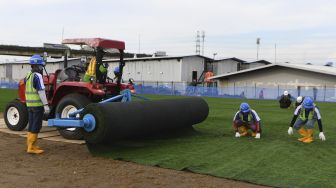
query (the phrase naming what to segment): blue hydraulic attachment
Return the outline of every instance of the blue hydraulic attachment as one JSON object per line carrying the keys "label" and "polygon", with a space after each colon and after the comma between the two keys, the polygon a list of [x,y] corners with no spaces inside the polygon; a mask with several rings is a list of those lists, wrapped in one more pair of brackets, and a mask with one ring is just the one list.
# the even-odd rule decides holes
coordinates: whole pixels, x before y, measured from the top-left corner
{"label": "blue hydraulic attachment", "polygon": [[[54,127],[65,128],[82,128],[87,132],[91,132],[95,129],[96,125],[95,117],[91,114],[88,114],[84,115],[83,119],[81,120],[76,117],[78,114],[82,112],[84,108],[77,110],[76,111],[69,114],[69,118],[59,118],[59,116],[57,113],[55,119],[49,119],[48,122],[48,126]],[[121,102],[131,102],[132,95],[134,97],[135,97],[139,98],[143,100],[150,100],[144,97],[131,94],[130,90],[122,90],[121,94],[102,101],[98,103],[104,103],[116,101],[121,99]]]}

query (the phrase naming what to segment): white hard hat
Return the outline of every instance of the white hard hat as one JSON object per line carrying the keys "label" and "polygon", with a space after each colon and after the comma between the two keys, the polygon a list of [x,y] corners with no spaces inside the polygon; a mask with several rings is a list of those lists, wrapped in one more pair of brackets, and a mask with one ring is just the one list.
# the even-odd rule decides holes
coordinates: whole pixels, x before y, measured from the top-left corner
{"label": "white hard hat", "polygon": [[298,102],[296,103],[301,103],[303,99],[303,97],[302,96],[298,96],[296,100]]}
{"label": "white hard hat", "polygon": [[284,95],[287,96],[288,95],[288,91],[284,91]]}

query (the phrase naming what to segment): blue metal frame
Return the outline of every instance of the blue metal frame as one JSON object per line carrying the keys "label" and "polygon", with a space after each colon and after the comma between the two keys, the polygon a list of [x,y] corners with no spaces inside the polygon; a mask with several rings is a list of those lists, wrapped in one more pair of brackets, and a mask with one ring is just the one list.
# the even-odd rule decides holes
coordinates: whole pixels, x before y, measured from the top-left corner
{"label": "blue metal frame", "polygon": [[[49,119],[48,122],[48,126],[52,127],[69,128],[82,128],[87,132],[91,132],[95,129],[96,125],[96,121],[94,116],[91,114],[87,114],[83,117],[82,121],[75,116],[80,113],[85,109],[83,108],[69,114],[70,118],[59,118],[59,116],[57,113],[55,119]],[[121,99],[121,102],[131,102],[132,100],[132,96],[145,100],[150,100],[144,97],[138,96],[131,94],[130,90],[122,90],[121,94],[102,101],[97,104],[101,104],[114,101]]]}
{"label": "blue metal frame", "polygon": [[94,116],[91,114],[86,114],[83,118],[82,120],[72,119],[49,119],[48,122],[48,126],[66,128],[84,128],[84,130],[88,132],[92,132],[95,128],[96,126],[96,122]]}

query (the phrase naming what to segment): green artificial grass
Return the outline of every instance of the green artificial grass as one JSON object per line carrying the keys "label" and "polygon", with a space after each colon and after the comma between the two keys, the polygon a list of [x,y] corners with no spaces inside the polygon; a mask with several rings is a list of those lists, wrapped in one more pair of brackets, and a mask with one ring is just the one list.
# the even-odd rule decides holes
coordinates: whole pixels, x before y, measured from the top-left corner
{"label": "green artificial grass", "polygon": [[18,98],[18,90],[14,89],[0,89],[0,112],[2,112],[6,109],[3,109],[6,107],[7,103],[11,101],[16,98]]}
{"label": "green artificial grass", "polygon": [[[321,111],[324,127],[324,132],[327,139],[324,143],[318,139],[318,129],[316,124],[315,133],[315,141],[309,145],[297,141],[298,133],[290,136],[287,133],[294,109],[280,109],[277,101],[271,100],[249,100],[214,98],[205,98],[209,105],[210,111],[207,120],[200,124],[194,126],[196,132],[183,135],[157,136],[140,140],[134,140],[120,141],[111,146],[99,146],[89,147],[91,152],[95,155],[128,161],[132,161],[141,164],[180,170],[186,170],[202,174],[206,174],[259,184],[280,187],[336,187],[336,180],[334,176],[336,172],[336,154],[334,116],[336,108],[334,103],[317,103]],[[235,138],[232,126],[232,119],[242,101],[248,102],[252,108],[256,110],[262,120],[262,132],[260,140],[250,137]],[[165,98],[176,98],[167,96],[146,96],[152,99],[157,100]]]}

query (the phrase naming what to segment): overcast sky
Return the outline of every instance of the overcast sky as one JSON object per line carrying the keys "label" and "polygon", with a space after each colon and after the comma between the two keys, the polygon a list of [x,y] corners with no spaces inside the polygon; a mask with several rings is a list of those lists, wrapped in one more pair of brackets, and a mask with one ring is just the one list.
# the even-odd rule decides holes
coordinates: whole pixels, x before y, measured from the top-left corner
{"label": "overcast sky", "polygon": [[330,0],[181,0],[80,0],[0,0],[0,43],[33,46],[42,46],[44,42],[55,43],[60,43],[62,38],[62,32],[64,28],[64,38],[85,37],[101,37],[126,41],[126,51],[133,53],[139,52],[152,54],[157,51],[166,51],[168,55],[191,55],[195,53],[196,30],[205,31],[204,55],[213,58],[213,54],[217,53],[216,58],[236,57],[248,61],[256,60],[257,56],[256,38],[260,37],[259,59],[264,59],[273,62],[283,62],[323,64],[330,61],[336,62],[336,1]]}

